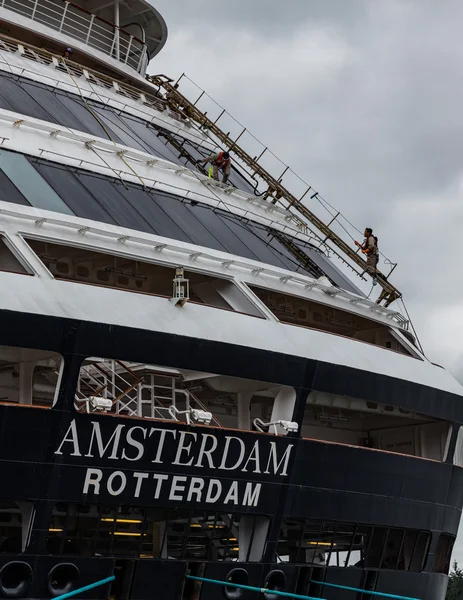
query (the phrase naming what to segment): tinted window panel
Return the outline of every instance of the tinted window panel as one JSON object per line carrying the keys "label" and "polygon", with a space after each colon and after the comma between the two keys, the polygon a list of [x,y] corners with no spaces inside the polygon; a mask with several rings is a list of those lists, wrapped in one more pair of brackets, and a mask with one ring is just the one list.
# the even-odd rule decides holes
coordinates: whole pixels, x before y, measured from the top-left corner
{"label": "tinted window panel", "polygon": [[67,214],[73,214],[72,212],[61,198],[48,184],[22,154],[0,150],[0,167],[8,177],[12,183],[33,207],[55,211]]}
{"label": "tinted window panel", "polygon": [[175,220],[178,225],[191,239],[193,243],[199,245],[219,250],[226,251],[224,247],[212,233],[206,229],[198,219],[192,214],[184,203],[174,201],[170,198],[166,197],[159,197],[158,201],[162,208],[171,218]]}
{"label": "tinted window panel", "polygon": [[92,108],[106,126],[116,133],[124,145],[145,152],[151,153],[152,151],[150,147],[146,144],[129,128],[121,117],[115,113],[100,106],[92,106]]}
{"label": "tinted window panel", "polygon": [[97,221],[116,225],[116,222],[109,212],[105,210],[79,181],[71,171],[55,165],[34,159],[30,159],[34,166],[62,198],[64,198],[68,206],[74,211],[77,216]]}
{"label": "tinted window panel", "polygon": [[75,174],[79,180],[88,191],[106,211],[110,213],[118,225],[150,233],[155,233],[154,229],[150,226],[146,220],[128,203],[123,195],[119,193],[118,189],[121,184],[118,184],[114,181],[82,172]]}
{"label": "tinted window panel", "polygon": [[227,225],[233,230],[238,239],[242,242],[244,246],[248,248],[255,257],[260,261],[277,266],[281,268],[286,268],[284,264],[267,245],[267,240],[262,239],[257,229],[253,228],[251,224],[248,224],[237,222],[234,217],[222,216],[222,218],[226,220]]}
{"label": "tinted window panel", "polygon": [[3,170],[0,167],[0,200],[22,205],[30,206],[30,204],[17,188],[10,180]]}
{"label": "tinted window panel", "polygon": [[[193,241],[160,206],[161,199],[172,202],[172,198],[154,190],[144,191],[139,187],[133,186],[129,186],[127,190],[121,187],[120,191],[131,205],[148,219],[149,222],[156,234],[177,240],[191,243]],[[176,203],[180,203],[177,199]]]}
{"label": "tinted window panel", "polygon": [[19,112],[25,115],[44,120],[48,120],[48,113],[29,93],[23,90],[20,82],[13,81],[13,79],[3,74],[1,76],[0,94],[8,106],[4,106],[10,110]]}
{"label": "tinted window panel", "polygon": [[21,85],[30,94],[37,100],[46,111],[48,115],[47,121],[53,122],[81,131],[87,131],[80,120],[78,120],[68,108],[60,101],[60,97],[66,100],[66,96],[54,93],[40,85],[23,81]]}
{"label": "tinted window panel", "polygon": [[152,153],[156,156],[170,161],[180,165],[185,163],[181,160],[180,160],[178,151],[165,145],[164,141],[157,136],[157,132],[155,128],[151,126],[147,126],[146,122],[141,121],[124,115],[123,119],[126,124],[134,133],[141,140],[152,149]]}
{"label": "tinted window panel", "polygon": [[107,139],[111,139],[117,143],[123,143],[123,142],[110,126],[103,126],[97,116],[92,112],[93,110],[90,103],[86,106],[81,99],[75,96],[67,95],[67,97],[62,99],[67,109],[81,122],[85,132],[90,133],[96,136]]}
{"label": "tinted window panel", "polygon": [[206,228],[214,232],[228,252],[252,259],[257,260],[256,255],[245,245],[241,241],[235,234],[233,230],[229,225],[226,219],[221,218],[219,210],[216,214],[213,210],[200,205],[195,206],[191,206],[190,209],[193,213],[203,224]]}

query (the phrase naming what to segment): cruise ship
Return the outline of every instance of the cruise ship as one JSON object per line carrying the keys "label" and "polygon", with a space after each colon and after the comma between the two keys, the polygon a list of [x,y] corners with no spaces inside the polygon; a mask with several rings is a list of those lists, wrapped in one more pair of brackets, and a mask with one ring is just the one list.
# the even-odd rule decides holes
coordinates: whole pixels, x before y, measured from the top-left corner
{"label": "cruise ship", "polygon": [[[167,26],[151,0],[0,0],[0,479],[0,598],[46,599],[72,594],[84,599],[147,600],[253,600],[295,596],[339,600],[364,600],[387,597],[438,600],[445,597],[449,567],[463,502],[463,389],[443,368],[429,361],[420,345],[393,280],[394,263],[382,255],[374,282],[367,271],[365,257],[352,242],[360,236],[351,223],[184,74],[178,81],[157,72],[156,57],[167,40]],[[228,182],[216,180],[208,156],[230,152],[231,170]]]}

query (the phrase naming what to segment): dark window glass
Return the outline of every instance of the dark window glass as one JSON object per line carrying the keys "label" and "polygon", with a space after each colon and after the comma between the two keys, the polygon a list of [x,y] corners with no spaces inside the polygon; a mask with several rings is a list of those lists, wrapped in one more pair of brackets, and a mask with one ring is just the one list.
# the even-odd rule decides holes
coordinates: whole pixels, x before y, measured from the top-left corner
{"label": "dark window glass", "polygon": [[132,130],[127,125],[122,117],[118,114],[99,105],[91,104],[92,109],[104,123],[106,127],[115,132],[124,145],[141,151],[151,153],[153,149],[148,145]]}
{"label": "dark window glass", "polygon": [[1,78],[0,95],[3,99],[3,107],[18,112],[25,115],[44,120],[49,120],[49,115],[45,108],[39,104],[29,92],[23,89],[21,85],[22,81],[2,73],[0,76]]}
{"label": "dark window glass", "polygon": [[272,264],[281,268],[287,268],[285,264],[278,255],[275,254],[272,249],[268,246],[269,236],[257,227],[251,223],[241,222],[232,215],[226,215],[222,213],[221,217],[235,234],[245,247],[247,247],[258,260],[268,264]]}
{"label": "dark window glass", "polygon": [[140,186],[129,185],[125,188],[120,186],[120,191],[131,205],[140,213],[144,215],[149,222],[154,231],[159,235],[181,241],[188,242],[192,242],[192,238],[178,226],[175,220],[173,219],[162,209],[161,204],[162,198],[167,202],[175,202],[179,204],[178,200],[174,198],[153,189],[147,190],[142,190]]}
{"label": "dark window glass", "polygon": [[19,554],[25,550],[26,533],[30,525],[33,512],[33,507],[32,503],[24,502],[18,503],[6,500],[0,501],[0,552],[4,553]]}
{"label": "dark window glass", "polygon": [[0,238],[0,271],[12,272],[16,273],[25,274],[29,273],[27,269],[13,253],[5,242],[1,236]]}
{"label": "dark window glass", "polygon": [[222,211],[214,211],[207,207],[200,205],[191,205],[189,209],[202,224],[209,230],[215,232],[226,251],[234,254],[243,256],[252,259],[257,260],[256,256],[235,234],[227,219],[222,217],[226,214]]}
{"label": "dark window glass", "polygon": [[68,94],[60,98],[65,107],[67,108],[82,125],[81,130],[96,136],[106,139],[110,139],[117,143],[123,144],[123,142],[119,136],[115,133],[114,129],[101,123],[101,121],[93,110],[92,105],[87,99],[86,103],[79,96]]}
{"label": "dark window glass", "polygon": [[184,203],[175,202],[171,197],[165,196],[159,196],[156,201],[161,207],[176,223],[191,240],[195,244],[224,251],[225,249],[216,236],[203,225],[188,208]]}
{"label": "dark window glass", "polygon": [[152,126],[143,121],[124,115],[122,118],[124,122],[133,132],[135,136],[136,136],[150,148],[152,153],[156,156],[170,161],[176,164],[183,165],[186,161],[179,159],[179,151],[174,148],[174,147],[166,145],[164,140],[157,136],[158,131]]}
{"label": "dark window glass", "polygon": [[434,562],[433,571],[440,573],[448,574],[450,566],[450,562],[454,543],[455,541],[455,537],[444,533],[439,536]]}
{"label": "dark window glass", "polygon": [[81,183],[75,173],[68,169],[64,169],[60,166],[52,163],[30,159],[30,161],[44,178],[73,211],[77,216],[115,225],[116,221],[111,215],[94,197]]}
{"label": "dark window glass", "polygon": [[149,233],[156,233],[145,218],[127,202],[125,197],[118,191],[123,189],[123,185],[119,182],[80,171],[76,176],[89,193],[94,197],[103,209],[111,215],[118,225]]}
{"label": "dark window glass", "polygon": [[419,571],[423,569],[428,553],[431,534],[429,532],[372,526],[360,524],[329,521],[292,519],[287,518],[284,522],[280,533],[277,553],[280,560],[292,563],[305,563],[328,566]]}
{"label": "dark window glass", "polygon": [[[65,103],[67,96],[63,93],[54,93],[49,89],[32,81],[22,80],[21,87],[31,95],[44,109],[48,115],[47,120],[67,127],[86,132],[88,131],[80,120],[76,118],[72,112],[68,108]],[[64,103],[60,100],[63,99]]]}
{"label": "dark window glass", "polygon": [[21,205],[30,206],[30,204],[27,200],[21,193],[18,189],[11,181],[2,169],[0,167],[0,200],[10,202]]}
{"label": "dark window glass", "polygon": [[[260,560],[267,533],[269,522],[267,517],[244,516],[178,509],[144,508],[130,506],[116,507],[106,507],[98,505],[81,505],[60,503],[54,507],[48,533],[47,550],[50,554],[61,554],[87,556],[124,556],[128,557],[224,561],[229,560]],[[253,555],[259,535],[260,556]],[[240,556],[240,542],[245,551]]]}

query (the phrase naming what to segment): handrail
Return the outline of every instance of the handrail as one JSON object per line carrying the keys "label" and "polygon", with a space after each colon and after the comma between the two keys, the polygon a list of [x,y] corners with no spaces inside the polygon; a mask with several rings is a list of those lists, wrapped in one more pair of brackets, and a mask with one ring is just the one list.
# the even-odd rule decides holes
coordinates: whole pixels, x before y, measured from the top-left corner
{"label": "handrail", "polygon": [[147,46],[144,42],[124,29],[68,0],[34,0],[32,4],[26,5],[20,0],[0,0],[0,7],[11,11],[37,22],[44,24],[54,30],[64,34],[104,53],[117,61],[130,66],[138,72],[143,72],[148,51]]}
{"label": "handrail", "polygon": [[104,585],[111,582],[115,580],[115,576],[113,575],[104,579],[80,588],[61,595],[54,598],[53,600],[65,600],[68,598],[73,597],[82,593]]}
{"label": "handrail", "polygon": [[[340,216],[339,212],[334,215],[329,211],[332,217],[328,225],[302,202],[306,195],[310,193],[310,199],[317,199],[319,195],[312,187],[299,178],[307,187],[298,198],[282,183],[284,177],[290,170],[288,165],[279,176],[272,176],[268,169],[263,166],[262,159],[265,153],[271,154],[267,147],[257,156],[252,156],[238,142],[247,131],[245,127],[234,140],[230,133],[216,124],[226,112],[224,108],[215,120],[197,106],[200,100],[205,94],[204,90],[195,102],[191,102],[178,88],[168,76],[160,75],[150,76],[150,81],[162,88],[184,109],[184,113],[214,136],[252,171],[254,177],[260,178],[268,187],[264,197],[269,198],[272,202],[281,204],[299,218],[300,222],[308,229],[312,224],[320,234],[319,238],[321,243],[332,242],[331,250],[361,277],[366,270],[366,262],[351,245],[347,244],[333,229],[332,225]],[[377,301],[378,305],[384,301],[386,307],[394,301],[401,298],[402,294],[388,281],[386,276],[377,271],[377,280],[383,290]],[[362,272],[358,273],[353,264],[360,267]],[[252,141],[260,143],[253,135]],[[324,200],[324,209],[329,204]],[[346,232],[346,227],[341,224],[342,229]],[[389,275],[396,266],[393,265]]]}
{"label": "handrail", "polygon": [[[272,595],[299,599],[300,600],[321,600],[320,596],[316,598],[310,596],[292,593],[269,588],[262,588],[230,582],[195,576],[187,575],[186,578],[191,580],[237,588]],[[354,588],[336,584],[332,584],[315,581],[311,582],[319,585],[352,591],[359,593],[397,600],[420,600],[419,598],[407,597],[399,595],[371,591],[367,589]]]}
{"label": "handrail", "polygon": [[143,40],[131,34],[124,29],[112,22],[89,11],[83,7],[76,4],[68,0],[60,0],[63,2],[68,4],[73,7],[78,9],[82,12],[86,13],[91,16],[94,16],[96,20],[99,20],[124,33],[129,36],[132,36],[134,40],[138,41],[142,44],[144,44]]}

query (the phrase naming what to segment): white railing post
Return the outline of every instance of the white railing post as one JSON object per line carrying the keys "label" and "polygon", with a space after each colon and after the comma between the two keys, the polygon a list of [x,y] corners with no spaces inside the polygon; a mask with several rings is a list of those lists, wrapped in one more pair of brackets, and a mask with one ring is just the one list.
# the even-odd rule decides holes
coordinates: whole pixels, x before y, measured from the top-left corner
{"label": "white railing post", "polygon": [[38,0],[35,0],[34,7],[32,12],[31,19],[34,20],[36,11],[37,10]]}
{"label": "white railing post", "polygon": [[90,37],[93,25],[95,19],[95,15],[92,14],[91,17],[85,43],[88,44]]}
{"label": "white railing post", "polygon": [[115,31],[116,53],[116,59],[120,61],[120,11],[119,0],[115,0],[114,5],[114,19]]}
{"label": "white railing post", "polygon": [[59,32],[61,33],[63,28],[67,12],[69,6],[69,2],[67,0],[64,7],[62,16],[61,21],[59,28]]}
{"label": "white railing post", "polygon": [[116,42],[116,33],[114,32],[112,44],[110,49],[109,54],[112,58],[114,54],[113,55],[114,51]]}
{"label": "white railing post", "polygon": [[140,74],[144,61],[146,52],[147,52],[147,48],[146,45],[143,45],[142,48],[140,55],[139,63],[138,64],[137,70]]}
{"label": "white railing post", "polygon": [[126,57],[124,62],[127,64],[129,57],[130,52],[133,40],[134,39],[132,35],[130,35],[129,43],[127,49]]}

